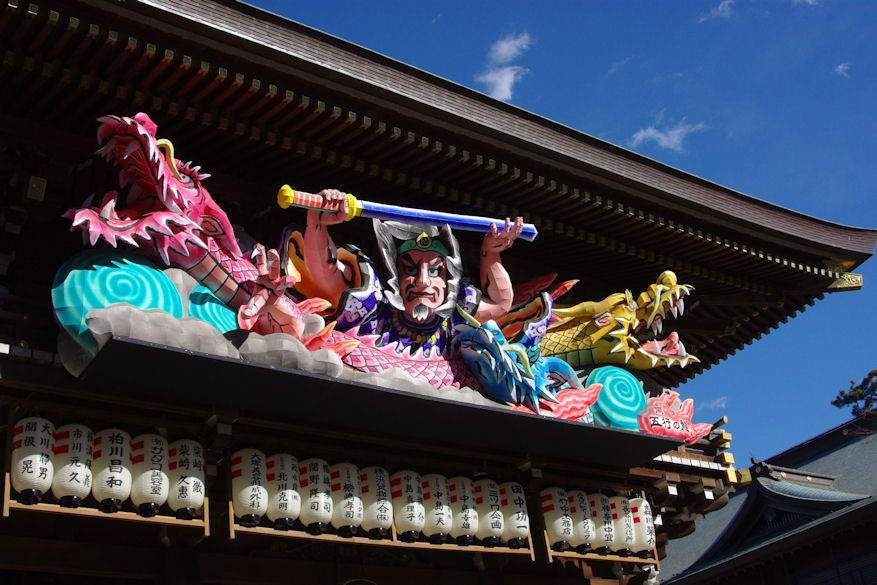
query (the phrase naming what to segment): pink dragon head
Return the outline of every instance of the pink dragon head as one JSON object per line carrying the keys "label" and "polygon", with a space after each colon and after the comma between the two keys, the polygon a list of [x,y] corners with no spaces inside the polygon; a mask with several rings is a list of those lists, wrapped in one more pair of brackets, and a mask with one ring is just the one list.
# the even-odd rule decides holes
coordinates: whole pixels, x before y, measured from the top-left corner
{"label": "pink dragon head", "polygon": [[688,444],[692,444],[712,430],[712,425],[704,423],[692,424],[693,408],[694,403],[692,399],[686,399],[677,409],[673,406],[679,396],[677,392],[666,390],[662,395],[648,399],[646,406],[638,415],[638,426],[642,432],[684,440]]}
{"label": "pink dragon head", "polygon": [[157,126],[145,113],[139,113],[132,117],[105,116],[98,119],[97,139],[101,146],[99,151],[107,161],[120,167],[120,190],[110,190],[95,206],[93,194],[80,209],[70,209],[63,216],[73,221],[72,227],[82,229],[91,246],[102,239],[115,248],[120,241],[136,247],[151,243],[152,250],[167,264],[192,264],[202,257],[208,248],[219,248],[234,258],[242,255],[234,236],[234,231],[225,213],[213,200],[200,182],[209,176],[200,172],[200,167],[174,159],[172,142],[156,138]]}

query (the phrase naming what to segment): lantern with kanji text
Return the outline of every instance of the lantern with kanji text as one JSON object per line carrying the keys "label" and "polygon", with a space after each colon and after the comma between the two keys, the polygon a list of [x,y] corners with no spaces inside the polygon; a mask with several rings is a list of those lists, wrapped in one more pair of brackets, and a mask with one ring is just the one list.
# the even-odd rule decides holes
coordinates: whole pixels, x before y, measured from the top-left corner
{"label": "lantern with kanji text", "polygon": [[168,451],[168,474],[169,482],[168,505],[174,512],[177,518],[191,520],[203,506],[205,494],[205,484],[204,451],[202,445],[194,439],[180,439],[170,444]]}
{"label": "lantern with kanji text", "polygon": [[18,501],[27,505],[39,503],[43,497],[52,487],[54,474],[53,453],[55,427],[51,421],[39,416],[30,416],[19,420],[12,428],[11,481],[13,489],[18,493]]}
{"label": "lantern with kanji text", "polygon": [[244,448],[233,452],[230,462],[230,467],[232,486],[232,500],[233,510],[241,525],[247,527],[253,527],[258,525],[267,509],[268,495],[266,485],[266,458],[264,453],[260,450],[252,448]]}
{"label": "lantern with kanji text", "polygon": [[97,432],[94,437],[93,443],[92,482],[92,494],[99,504],[100,510],[106,513],[115,513],[121,508],[123,502],[129,498],[132,486],[131,459],[130,447],[131,437],[127,432],[118,428],[108,428]]}
{"label": "lantern with kanji text", "polygon": [[276,530],[289,530],[300,515],[301,507],[301,501],[299,481],[299,462],[293,455],[286,453],[277,453],[267,457],[266,468],[267,492],[268,500],[266,514]]}
{"label": "lantern with kanji text", "polygon": [[363,519],[362,487],[359,468],[350,462],[343,462],[330,465],[330,485],[332,497],[333,511],[331,523],[341,536],[346,538],[354,536]]}
{"label": "lantern with kanji text", "polygon": [[410,470],[402,470],[392,474],[390,478],[390,486],[394,512],[395,526],[398,538],[404,542],[412,542],[418,539],[425,523],[425,512],[423,499],[422,478],[417,472]]}
{"label": "lantern with kanji text", "polygon": [[300,520],[306,527],[308,532],[315,535],[325,532],[333,516],[333,502],[331,492],[330,465],[325,460],[318,458],[310,458],[299,462],[299,479],[303,502],[300,513]]}

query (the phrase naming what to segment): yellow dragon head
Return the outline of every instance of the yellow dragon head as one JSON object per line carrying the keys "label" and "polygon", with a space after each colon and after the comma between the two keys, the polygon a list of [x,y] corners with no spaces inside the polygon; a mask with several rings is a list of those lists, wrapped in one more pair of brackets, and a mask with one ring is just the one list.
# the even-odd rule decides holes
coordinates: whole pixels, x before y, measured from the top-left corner
{"label": "yellow dragon head", "polygon": [[664,271],[653,284],[635,298],[630,291],[611,294],[601,301],[587,301],[566,309],[554,308],[554,315],[558,320],[553,323],[541,344],[543,355],[560,357],[575,367],[602,364],[621,364],[634,369],[648,369],[659,366],[685,366],[692,362],[700,362],[695,356],[688,355],[676,332],[671,332],[662,340],[654,338],[644,342],[637,338],[649,330],[656,336],[661,333],[666,319],[684,314],[686,298],[694,288],[690,285],[678,283],[676,275],[671,271]]}

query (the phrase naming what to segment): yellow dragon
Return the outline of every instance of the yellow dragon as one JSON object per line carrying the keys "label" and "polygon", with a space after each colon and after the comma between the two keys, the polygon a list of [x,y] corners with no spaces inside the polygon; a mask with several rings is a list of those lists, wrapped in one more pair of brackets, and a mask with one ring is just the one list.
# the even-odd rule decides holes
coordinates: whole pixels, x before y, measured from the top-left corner
{"label": "yellow dragon", "polygon": [[663,340],[655,339],[642,343],[636,337],[639,332],[649,329],[656,335],[662,333],[664,321],[670,316],[676,317],[683,314],[685,309],[684,299],[694,288],[690,285],[678,283],[676,274],[665,270],[652,285],[635,299],[630,291],[611,294],[601,301],[587,301],[568,308],[555,308],[553,312],[556,319],[541,342],[541,355],[559,357],[574,367],[610,364],[617,364],[638,370],[677,365],[683,367],[699,359],[692,355],[688,355],[676,332],[672,332]]}

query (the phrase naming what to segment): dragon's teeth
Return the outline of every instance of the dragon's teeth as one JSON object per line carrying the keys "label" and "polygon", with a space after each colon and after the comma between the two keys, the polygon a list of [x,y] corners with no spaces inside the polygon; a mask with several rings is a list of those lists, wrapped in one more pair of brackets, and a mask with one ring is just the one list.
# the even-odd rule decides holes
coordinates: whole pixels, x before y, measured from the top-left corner
{"label": "dragon's teeth", "polygon": [[122,160],[125,160],[139,148],[139,143],[132,141],[125,149],[121,157]]}
{"label": "dragon's teeth", "polygon": [[685,305],[684,301],[684,297],[680,296],[676,306],[678,310],[679,315],[682,316],[684,313]]}
{"label": "dragon's teeth", "polygon": [[115,199],[110,199],[104,206],[101,210],[100,216],[105,219],[110,219],[115,207]]}
{"label": "dragon's teeth", "polygon": [[676,306],[674,306],[676,305],[672,306],[670,310],[673,315],[674,319],[678,317],[678,310]]}

